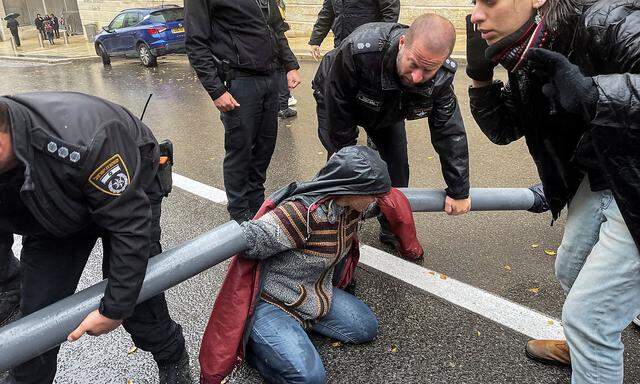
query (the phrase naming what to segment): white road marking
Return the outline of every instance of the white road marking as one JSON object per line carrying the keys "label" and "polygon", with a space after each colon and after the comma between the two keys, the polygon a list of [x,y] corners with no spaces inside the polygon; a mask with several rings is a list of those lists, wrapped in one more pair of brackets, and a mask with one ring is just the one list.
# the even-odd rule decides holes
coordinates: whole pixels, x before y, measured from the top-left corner
{"label": "white road marking", "polygon": [[219,204],[227,204],[227,200],[226,193],[222,190],[210,186],[175,173],[173,173],[173,185],[178,187],[184,190]]}
{"label": "white road marking", "polygon": [[560,321],[528,308],[510,301],[486,291],[456,280],[445,275],[414,264],[367,245],[361,245],[361,251],[360,262],[370,267],[387,274],[434,295],[530,337],[538,339],[565,339]]}
{"label": "white road marking", "polygon": [[[561,321],[483,290],[412,263],[367,245],[361,245],[361,251],[360,262],[379,271],[403,281],[413,286],[500,324],[530,337],[538,339],[564,339]],[[188,192],[220,204],[226,204],[226,192],[174,173],[174,185]],[[225,197],[221,200],[220,195]]]}

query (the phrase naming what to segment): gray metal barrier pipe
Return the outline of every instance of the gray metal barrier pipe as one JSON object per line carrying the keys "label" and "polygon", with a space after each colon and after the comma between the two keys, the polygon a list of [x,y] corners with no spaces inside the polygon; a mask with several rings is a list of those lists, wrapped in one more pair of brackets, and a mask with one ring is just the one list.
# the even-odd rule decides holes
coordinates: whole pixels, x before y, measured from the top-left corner
{"label": "gray metal barrier pipe", "polygon": [[[534,205],[534,195],[532,191],[527,188],[470,188],[471,206],[471,211],[528,210]],[[414,212],[438,212],[443,211],[446,194],[444,190],[416,188],[399,188],[408,199]]]}
{"label": "gray metal barrier pipe", "polygon": [[[4,327],[0,328],[0,371],[11,368],[61,344],[89,313],[98,308],[107,282],[103,281],[53,304]],[[229,222],[150,259],[138,302],[148,299],[227,259],[233,255],[246,249],[247,245],[238,224],[234,222]],[[472,210],[528,210],[534,203],[534,193],[526,188],[472,188],[470,194],[472,201]],[[413,188],[402,189],[408,199],[414,212],[435,212],[444,210],[445,192],[441,190]]]}
{"label": "gray metal barrier pipe", "polygon": [[[11,368],[59,345],[66,340],[68,334],[72,332],[90,312],[98,308],[106,286],[106,280],[90,287],[12,323],[0,329],[0,371]],[[233,255],[246,249],[247,245],[239,225],[235,222],[229,222],[150,259],[138,302],[146,300],[229,258]]]}

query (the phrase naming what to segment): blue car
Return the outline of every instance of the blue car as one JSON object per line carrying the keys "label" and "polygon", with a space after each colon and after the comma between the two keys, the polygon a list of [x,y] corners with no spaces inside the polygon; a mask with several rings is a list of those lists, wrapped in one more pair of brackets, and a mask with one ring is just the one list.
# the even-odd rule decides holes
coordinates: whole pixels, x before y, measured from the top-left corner
{"label": "blue car", "polygon": [[124,10],[117,15],[95,38],[95,49],[98,56],[100,56],[104,65],[109,65],[112,57],[139,57],[144,66],[151,67],[156,66],[158,56],[174,53],[185,53],[184,9],[180,6],[166,5],[162,7],[144,8],[136,8]]}

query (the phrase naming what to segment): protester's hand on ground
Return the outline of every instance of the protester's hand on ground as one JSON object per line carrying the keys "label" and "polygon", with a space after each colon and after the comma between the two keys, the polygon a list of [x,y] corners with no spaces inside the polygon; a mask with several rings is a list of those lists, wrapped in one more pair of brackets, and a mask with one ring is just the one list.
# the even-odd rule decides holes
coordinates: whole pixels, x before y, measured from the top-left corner
{"label": "protester's hand on ground", "polygon": [[110,332],[118,327],[122,324],[122,320],[117,320],[111,319],[100,314],[98,310],[95,310],[89,314],[72,333],[68,336],[67,340],[72,342],[77,340],[86,333],[87,334],[93,336],[99,336]]}
{"label": "protester's hand on ground", "polygon": [[320,47],[319,45],[310,45],[312,57],[317,61],[321,60],[320,59],[321,54]]}
{"label": "protester's hand on ground", "polygon": [[287,74],[287,80],[289,89],[293,89],[297,87],[300,84],[301,80],[298,70],[290,70]]}
{"label": "protester's hand on ground", "polygon": [[226,92],[222,95],[214,100],[214,104],[220,112],[227,112],[232,110],[236,108],[241,106],[233,97],[229,92]]}
{"label": "protester's hand on ground", "polygon": [[471,15],[467,15],[466,20],[466,44],[467,62],[466,73],[474,82],[474,87],[484,86],[491,84],[493,77],[495,65],[492,61],[486,58],[485,52],[488,47],[487,42],[481,37],[481,33],[477,30],[475,26],[471,21]]}
{"label": "protester's hand on ground", "polygon": [[469,198],[456,200],[446,195],[444,211],[448,214],[452,216],[464,214],[470,211],[471,205],[471,199]]}

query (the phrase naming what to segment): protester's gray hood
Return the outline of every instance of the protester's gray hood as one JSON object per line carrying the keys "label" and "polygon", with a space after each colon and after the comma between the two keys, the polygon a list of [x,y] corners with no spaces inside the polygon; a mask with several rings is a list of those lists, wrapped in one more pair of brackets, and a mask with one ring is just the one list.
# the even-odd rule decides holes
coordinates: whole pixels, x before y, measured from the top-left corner
{"label": "protester's gray hood", "polygon": [[378,195],[388,193],[392,187],[386,164],[380,157],[377,152],[365,146],[350,146],[344,148],[332,155],[325,165],[309,182],[294,182],[272,194],[269,199],[277,205],[286,200],[301,200],[307,207],[326,196],[347,195]]}

